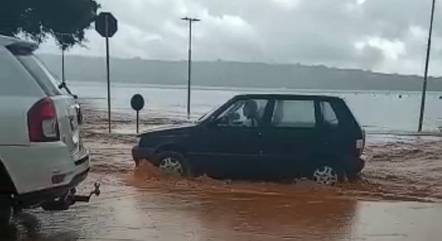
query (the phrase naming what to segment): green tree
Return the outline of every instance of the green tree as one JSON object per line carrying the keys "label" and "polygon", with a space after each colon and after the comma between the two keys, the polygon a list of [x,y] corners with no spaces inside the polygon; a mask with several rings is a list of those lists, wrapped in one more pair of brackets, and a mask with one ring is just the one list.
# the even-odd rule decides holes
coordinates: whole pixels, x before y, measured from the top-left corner
{"label": "green tree", "polygon": [[3,0],[0,9],[0,34],[11,36],[16,36],[22,34],[40,43],[46,39],[50,35],[54,36],[59,46],[66,49],[76,44],[81,44],[85,37],[85,29],[90,28],[91,24],[95,19],[97,11],[101,6],[94,0]]}

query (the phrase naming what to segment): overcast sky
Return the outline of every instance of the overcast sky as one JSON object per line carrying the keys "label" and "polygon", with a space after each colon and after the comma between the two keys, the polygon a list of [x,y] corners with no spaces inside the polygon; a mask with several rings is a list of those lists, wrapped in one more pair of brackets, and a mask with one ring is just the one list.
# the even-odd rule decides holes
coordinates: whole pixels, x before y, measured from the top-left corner
{"label": "overcast sky", "polygon": [[[111,56],[127,58],[138,57],[149,59],[178,60],[187,59],[187,24],[179,19],[185,16],[199,17],[203,20],[194,27],[194,60],[228,60],[276,63],[320,64],[339,67],[368,69],[381,72],[419,74],[423,74],[431,0],[99,0],[103,7],[101,11],[111,11],[119,20],[119,31],[111,41]],[[440,8],[436,10],[434,40],[430,73],[436,75],[442,75],[442,1],[437,1]],[[93,29],[87,32],[87,48],[77,47],[70,50],[70,54],[104,56],[104,41]],[[50,40],[42,46],[40,52],[49,53],[59,53],[53,41]]]}

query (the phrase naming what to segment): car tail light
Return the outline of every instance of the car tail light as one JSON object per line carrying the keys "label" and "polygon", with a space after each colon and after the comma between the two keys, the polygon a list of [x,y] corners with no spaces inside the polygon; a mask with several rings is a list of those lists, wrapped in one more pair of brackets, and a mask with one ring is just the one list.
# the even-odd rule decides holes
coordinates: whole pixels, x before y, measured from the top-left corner
{"label": "car tail light", "polygon": [[365,130],[362,130],[362,139],[360,139],[356,140],[356,148],[359,152],[359,155],[362,155],[363,151],[365,147],[366,135]]}
{"label": "car tail light", "polygon": [[60,136],[56,111],[55,106],[53,102],[50,98],[43,98],[35,104],[31,108],[28,113],[28,123],[29,137],[31,142],[45,142],[58,141],[60,140]]}
{"label": "car tail light", "polygon": [[364,147],[364,143],[363,139],[360,139],[356,140],[356,147],[358,150],[362,150]]}

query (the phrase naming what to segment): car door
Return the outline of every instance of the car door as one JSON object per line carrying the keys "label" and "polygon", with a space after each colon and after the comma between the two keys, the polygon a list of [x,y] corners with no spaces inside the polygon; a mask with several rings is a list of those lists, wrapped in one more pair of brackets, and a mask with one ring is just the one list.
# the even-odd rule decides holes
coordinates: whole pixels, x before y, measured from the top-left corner
{"label": "car door", "polygon": [[[262,145],[262,140],[261,136],[262,130],[262,125],[261,121],[267,106],[268,100],[264,99],[239,99],[234,101],[209,123],[201,131],[199,143],[197,150],[193,155],[199,159],[199,164],[206,173],[212,176],[223,178],[252,178],[259,175],[261,171],[260,162],[260,152]],[[256,110],[247,114],[245,110],[250,103],[255,103]]]}
{"label": "car door", "polygon": [[276,99],[273,102],[269,124],[264,128],[263,133],[264,144],[262,151],[263,156],[262,161],[262,165],[269,173],[273,178],[291,178],[302,175],[312,164],[319,140],[317,104],[315,99],[290,97],[292,98]]}

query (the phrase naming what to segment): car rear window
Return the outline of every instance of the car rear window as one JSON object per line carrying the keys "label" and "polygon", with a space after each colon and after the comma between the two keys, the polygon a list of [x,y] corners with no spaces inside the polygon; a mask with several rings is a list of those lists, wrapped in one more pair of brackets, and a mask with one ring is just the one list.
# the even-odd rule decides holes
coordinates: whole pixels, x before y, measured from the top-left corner
{"label": "car rear window", "polygon": [[63,91],[58,88],[60,82],[56,79],[54,77],[40,59],[39,59],[28,50],[24,48],[14,48],[10,47],[9,49],[14,55],[17,59],[29,73],[37,82],[38,84],[48,96],[54,96],[64,94]]}
{"label": "car rear window", "polygon": [[324,124],[325,124],[331,127],[336,127],[339,125],[339,121],[337,116],[335,112],[333,107],[330,102],[326,101],[322,101],[320,104],[322,117],[323,117]]}

